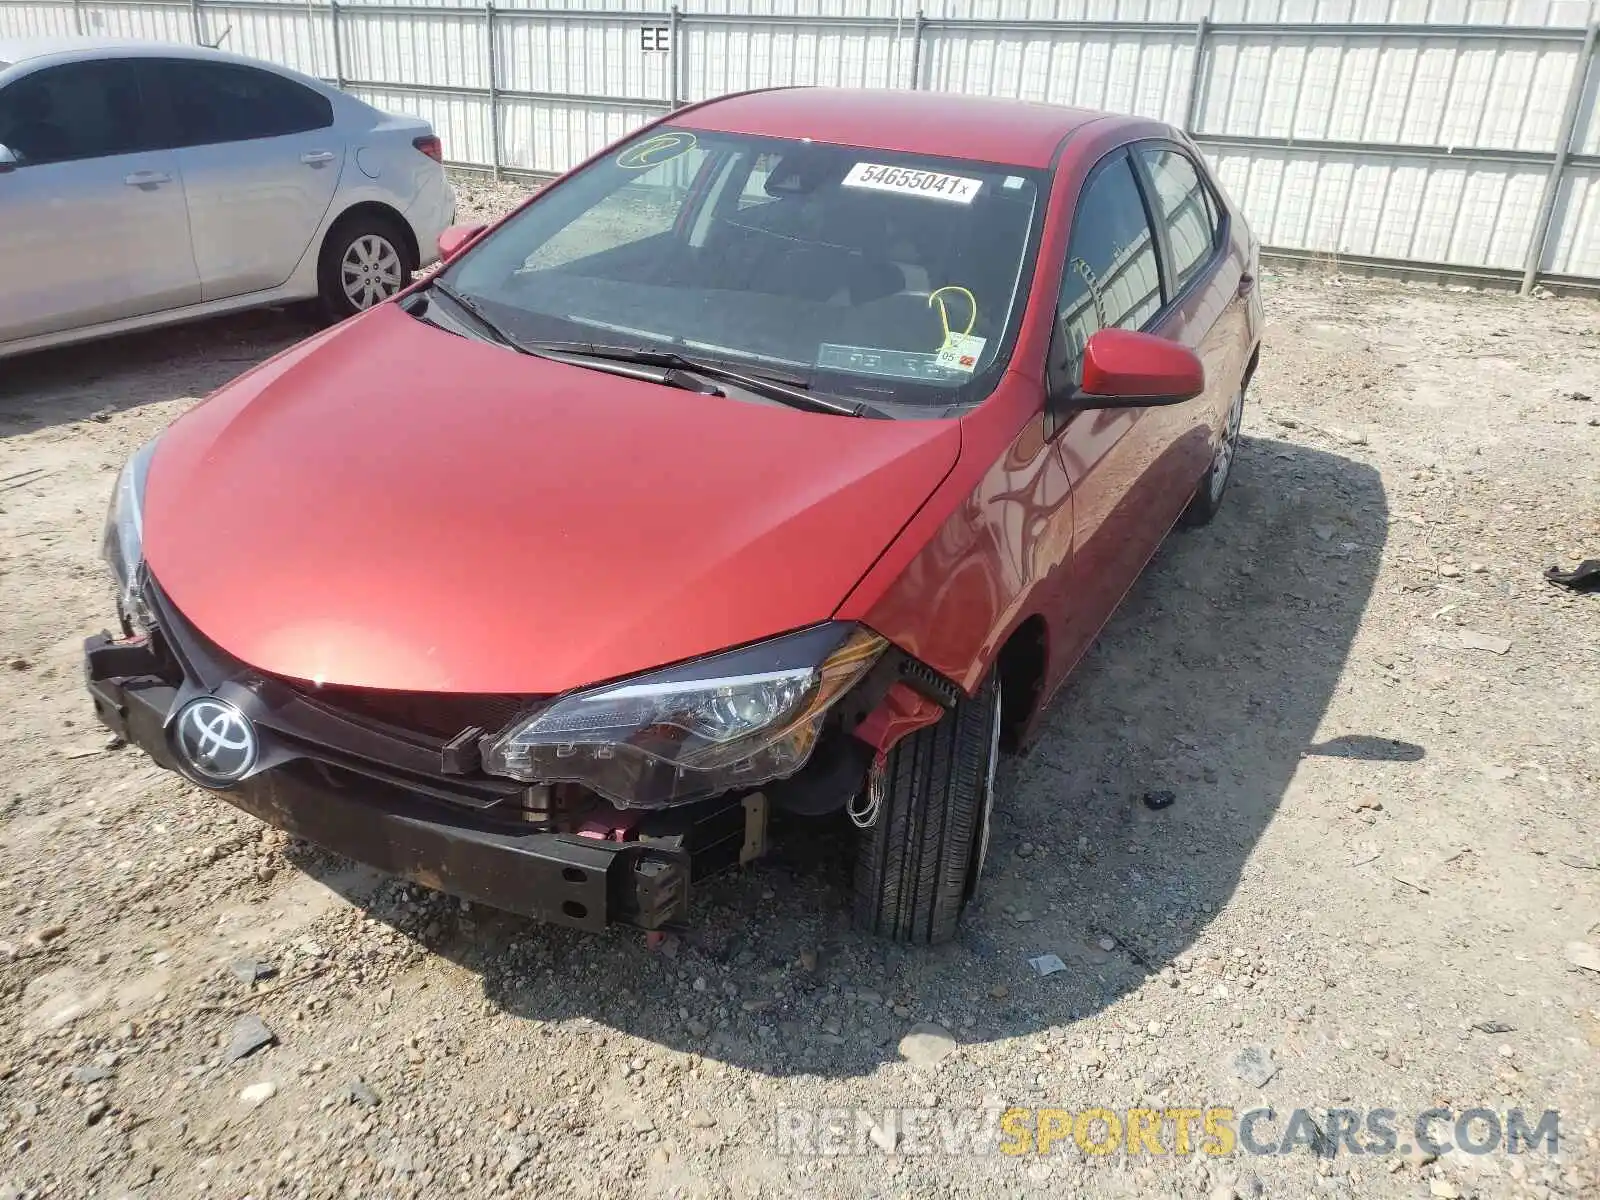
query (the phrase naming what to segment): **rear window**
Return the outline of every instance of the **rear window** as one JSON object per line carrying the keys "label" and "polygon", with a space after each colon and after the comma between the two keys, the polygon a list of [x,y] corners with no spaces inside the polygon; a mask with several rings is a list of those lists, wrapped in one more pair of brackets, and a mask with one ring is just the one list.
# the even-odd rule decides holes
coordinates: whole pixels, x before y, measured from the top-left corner
{"label": "rear window", "polygon": [[166,92],[177,146],[194,146],[282,136],[328,127],[333,123],[332,105],[328,98],[288,78],[239,64],[184,60],[160,60],[154,64]]}
{"label": "rear window", "polygon": [[1152,182],[1159,214],[1166,227],[1177,291],[1193,279],[1214,250],[1219,234],[1210,196],[1194,163],[1176,150],[1159,148],[1140,150]]}

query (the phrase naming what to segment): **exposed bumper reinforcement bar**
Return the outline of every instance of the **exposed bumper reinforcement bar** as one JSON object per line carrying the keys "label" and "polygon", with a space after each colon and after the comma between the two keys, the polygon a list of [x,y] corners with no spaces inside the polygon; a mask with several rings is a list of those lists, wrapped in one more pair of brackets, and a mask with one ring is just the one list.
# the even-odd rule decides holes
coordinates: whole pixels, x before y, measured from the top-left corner
{"label": "exposed bumper reinforcement bar", "polygon": [[[520,831],[403,785],[309,755],[285,762],[215,794],[244,811],[292,835],[404,879],[497,908],[595,933],[615,921],[652,930],[683,922],[687,917],[691,876],[737,860],[743,832],[743,809],[736,799],[721,807],[654,813],[635,840],[618,841],[543,830]],[[86,682],[102,719],[114,733],[145,750],[158,765],[177,770],[166,725],[178,690],[158,675],[154,655],[140,643],[116,642],[103,633],[85,641]]]}

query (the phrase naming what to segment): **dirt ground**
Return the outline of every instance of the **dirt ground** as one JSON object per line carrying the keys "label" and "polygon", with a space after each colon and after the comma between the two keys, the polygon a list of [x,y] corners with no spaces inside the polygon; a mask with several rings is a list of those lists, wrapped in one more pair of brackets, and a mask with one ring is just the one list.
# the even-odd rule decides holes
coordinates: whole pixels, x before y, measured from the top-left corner
{"label": "dirt ground", "polygon": [[[1270,272],[1264,282],[1271,323],[1227,510],[1209,530],[1173,536],[1061,697],[1035,750],[1006,762],[986,890],[954,945],[914,952],[851,933],[840,846],[809,838],[697,895],[694,930],[656,949],[626,929],[595,937],[550,929],[402,886],[285,839],[105,738],[80,684],[80,645],[113,611],[97,545],[109,489],[126,455],[218,385],[309,332],[295,317],[267,313],[0,363],[0,1097],[0,1197],[777,1196],[1595,1196],[1600,1177],[1600,595],[1573,595],[1542,580],[1545,567],[1600,556],[1600,305]],[[930,1109],[956,1120],[1002,1106],[1265,1109],[1255,1142],[1288,1141],[1297,1108],[1328,1132],[1330,1108],[1395,1110],[1403,1145],[1425,1109],[1559,1111],[1559,1153],[1332,1154],[1313,1136],[1284,1154],[1173,1154],[1085,1153],[1068,1137],[1050,1156],[930,1151],[889,1109]],[[841,1154],[785,1138],[826,1108],[870,1114]],[[226,1053],[242,1017],[259,1017],[276,1042],[230,1064]],[[466,189],[467,208],[501,205],[512,189]],[[1055,953],[1068,969],[1040,978],[1027,960]],[[919,1022],[946,1030],[904,1047]]]}

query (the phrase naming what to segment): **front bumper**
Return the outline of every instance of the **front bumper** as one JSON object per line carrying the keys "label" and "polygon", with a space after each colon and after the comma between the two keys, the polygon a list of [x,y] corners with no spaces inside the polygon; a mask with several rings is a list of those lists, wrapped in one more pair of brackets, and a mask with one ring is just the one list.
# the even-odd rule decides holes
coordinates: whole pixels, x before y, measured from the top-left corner
{"label": "front bumper", "polygon": [[[680,923],[687,917],[691,879],[740,861],[750,848],[750,798],[719,800],[646,814],[630,814],[627,828],[609,828],[603,819],[580,832],[559,831],[547,825],[519,826],[519,810],[504,803],[518,789],[506,782],[464,779],[419,771],[415,750],[404,767],[399,749],[385,760],[325,744],[343,739],[371,754],[387,740],[397,747],[407,746],[381,729],[349,728],[334,739],[324,734],[347,726],[308,719],[306,703],[247,673],[220,685],[204,677],[216,670],[214,646],[184,656],[181,679],[148,639],[116,641],[104,633],[85,641],[86,682],[101,718],[114,733],[145,750],[156,763],[189,776],[171,737],[171,718],[188,698],[214,691],[225,695],[251,720],[262,745],[262,768],[236,785],[210,791],[263,821],[334,852],[427,887],[549,922],[597,932],[613,921],[653,930]],[[316,730],[320,741],[307,740],[306,729]]]}

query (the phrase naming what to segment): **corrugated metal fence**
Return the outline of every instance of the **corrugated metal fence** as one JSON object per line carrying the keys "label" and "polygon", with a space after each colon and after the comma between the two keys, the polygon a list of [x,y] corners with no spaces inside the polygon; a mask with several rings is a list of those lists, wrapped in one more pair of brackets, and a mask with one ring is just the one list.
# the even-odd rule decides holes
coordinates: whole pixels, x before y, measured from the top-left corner
{"label": "corrugated metal fence", "polygon": [[81,33],[212,43],[327,78],[381,107],[420,114],[435,123],[454,162],[496,172],[558,173],[608,141],[678,104],[749,87],[796,84],[935,89],[1010,96],[1153,116],[1192,132],[1267,244],[1290,255],[1399,266],[1487,281],[1600,286],[1600,70],[1593,67],[1599,4],[1573,0],[926,0],[782,0],[704,0],[692,11],[650,0],[623,12],[614,0],[434,0],[401,4],[348,0],[0,0],[0,35]]}

